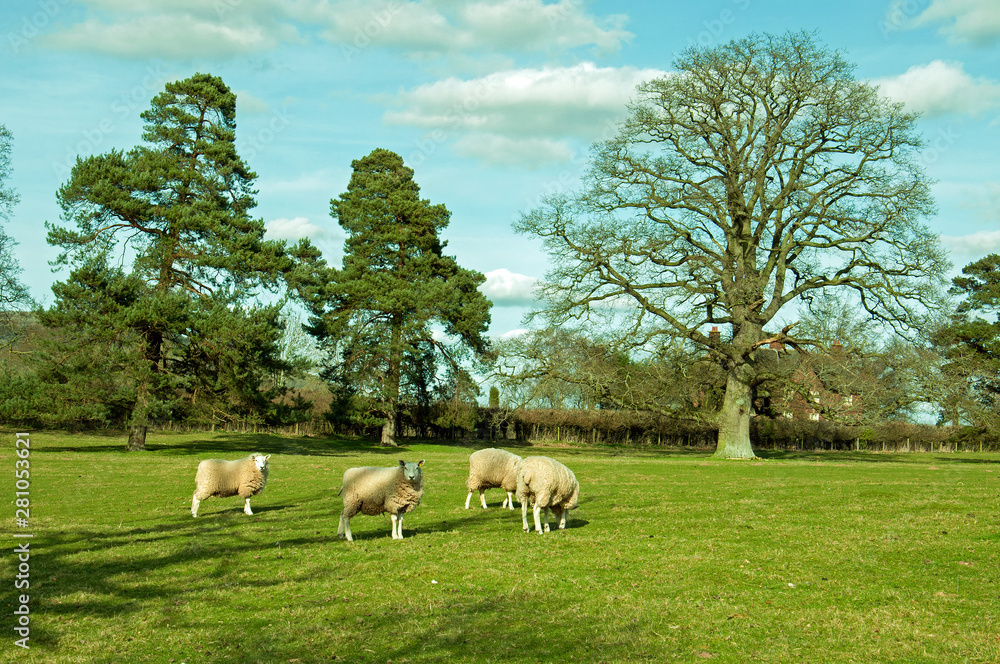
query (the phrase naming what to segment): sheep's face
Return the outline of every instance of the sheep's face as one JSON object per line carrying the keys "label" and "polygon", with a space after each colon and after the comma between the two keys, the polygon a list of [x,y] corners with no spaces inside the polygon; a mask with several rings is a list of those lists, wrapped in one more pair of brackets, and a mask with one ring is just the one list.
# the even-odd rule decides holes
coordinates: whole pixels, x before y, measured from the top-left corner
{"label": "sheep's face", "polygon": [[267,467],[270,455],[261,455],[257,454],[253,455],[253,459],[257,468],[262,471]]}
{"label": "sheep's face", "polygon": [[416,463],[412,462],[405,462],[402,458],[399,462],[405,479],[414,484],[419,483],[422,478],[422,472],[421,468],[424,463],[424,459]]}

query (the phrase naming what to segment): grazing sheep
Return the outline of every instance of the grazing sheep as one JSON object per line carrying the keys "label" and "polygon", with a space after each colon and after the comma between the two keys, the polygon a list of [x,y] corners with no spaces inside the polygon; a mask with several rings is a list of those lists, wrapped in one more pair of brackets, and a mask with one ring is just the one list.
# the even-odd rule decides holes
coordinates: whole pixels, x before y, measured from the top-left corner
{"label": "grazing sheep", "polygon": [[529,502],[533,507],[535,529],[538,534],[543,533],[540,515],[541,509],[545,510],[544,532],[549,532],[549,509],[551,508],[559,520],[559,529],[565,528],[568,511],[578,506],[579,485],[573,472],[561,462],[542,456],[525,457],[520,463],[517,474],[517,496],[522,508],[523,530],[530,533],[530,527],[527,520],[527,509]]}
{"label": "grazing sheep", "polygon": [[252,454],[241,459],[231,461],[214,459],[204,460],[199,463],[196,474],[196,489],[193,495],[191,511],[193,517],[197,517],[200,502],[211,496],[224,497],[238,495],[245,499],[244,511],[248,516],[253,514],[250,507],[250,497],[259,494],[265,487],[268,474],[268,462],[270,455]]}
{"label": "grazing sheep", "polygon": [[514,493],[517,488],[517,466],[522,457],[501,449],[493,448],[487,448],[473,453],[470,457],[470,470],[466,484],[469,491],[465,505],[465,509],[469,509],[473,492],[478,490],[483,509],[487,508],[485,497],[485,490],[491,488],[503,488],[507,493],[507,497],[501,506],[513,510]]}
{"label": "grazing sheep", "polygon": [[392,521],[392,539],[403,539],[403,517],[418,506],[423,494],[422,460],[416,463],[400,460],[398,466],[388,467],[363,467],[351,468],[344,472],[342,487],[338,493],[343,496],[344,507],[340,517],[337,537],[346,536],[347,541],[353,541],[349,520],[359,512],[368,515],[377,515],[388,512]]}

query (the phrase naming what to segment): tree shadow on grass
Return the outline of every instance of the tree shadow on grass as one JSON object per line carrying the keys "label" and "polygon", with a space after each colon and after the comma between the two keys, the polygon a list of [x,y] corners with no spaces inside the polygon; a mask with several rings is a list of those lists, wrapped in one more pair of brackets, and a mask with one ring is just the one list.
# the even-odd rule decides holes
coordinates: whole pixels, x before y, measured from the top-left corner
{"label": "tree shadow on grass", "polygon": [[754,450],[758,457],[765,460],[804,461],[819,463],[835,463],[854,462],[877,463],[926,463],[926,458],[918,459],[907,453],[882,453],[851,451],[825,451],[769,450]]}
{"label": "tree shadow on grass", "polygon": [[271,434],[220,433],[203,437],[157,442],[155,435],[149,437],[145,452],[128,452],[125,448],[125,439],[119,444],[110,445],[91,444],[84,438],[79,445],[44,444],[32,449],[37,452],[48,453],[80,452],[131,455],[141,455],[145,453],[154,453],[172,456],[199,456],[203,458],[239,458],[251,453],[330,457],[342,457],[355,455],[359,453],[396,457],[410,453],[410,448],[405,445],[394,447],[383,446],[371,441],[337,438],[288,437]]}
{"label": "tree shadow on grass", "polygon": [[935,457],[935,460],[944,463],[991,465],[1000,465],[1000,457],[992,459],[978,458],[970,458],[956,455],[940,456]]}

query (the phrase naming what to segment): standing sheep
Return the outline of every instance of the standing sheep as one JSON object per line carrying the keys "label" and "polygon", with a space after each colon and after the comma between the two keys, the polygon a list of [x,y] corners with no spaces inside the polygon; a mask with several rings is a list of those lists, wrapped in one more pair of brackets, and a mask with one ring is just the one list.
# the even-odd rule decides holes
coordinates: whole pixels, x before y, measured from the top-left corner
{"label": "standing sheep", "polygon": [[344,473],[342,486],[338,494],[343,496],[344,507],[340,517],[338,536],[346,536],[347,541],[353,541],[349,520],[359,512],[368,515],[377,515],[388,512],[392,521],[392,539],[403,539],[403,517],[418,506],[423,494],[422,460],[416,463],[400,460],[398,466],[388,467],[364,467],[350,468]]}
{"label": "standing sheep", "polygon": [[543,530],[540,518],[541,509],[545,510],[544,532],[549,532],[549,509],[551,508],[559,520],[559,529],[564,529],[568,512],[578,506],[579,485],[573,472],[561,462],[542,456],[531,456],[523,459],[519,465],[517,476],[517,496],[522,508],[523,530],[530,533],[530,527],[526,517],[529,501],[533,507],[535,529],[537,533],[542,534]]}
{"label": "standing sheep", "polygon": [[237,494],[245,499],[244,511],[248,516],[253,514],[250,507],[250,497],[259,494],[265,487],[268,474],[268,462],[270,455],[263,455],[255,453],[241,459],[232,461],[213,459],[204,460],[199,463],[196,474],[196,488],[193,495],[191,511],[193,517],[197,517],[200,502],[211,496],[229,497]]}
{"label": "standing sheep", "polygon": [[501,506],[513,510],[514,493],[517,487],[517,466],[522,457],[501,449],[493,448],[487,448],[473,453],[470,457],[470,470],[466,484],[469,491],[465,505],[465,509],[469,509],[473,492],[478,490],[483,509],[487,508],[485,497],[485,490],[491,488],[503,488],[507,493],[507,497]]}

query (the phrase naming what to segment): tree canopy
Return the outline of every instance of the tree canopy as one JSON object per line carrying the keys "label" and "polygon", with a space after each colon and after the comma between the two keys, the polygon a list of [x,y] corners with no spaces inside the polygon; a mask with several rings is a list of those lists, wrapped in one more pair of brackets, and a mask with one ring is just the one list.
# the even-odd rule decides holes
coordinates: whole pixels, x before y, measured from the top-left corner
{"label": "tree canopy", "polygon": [[[876,86],[854,79],[852,65],[805,32],[780,35],[755,35],[712,48],[691,48],[677,59],[674,73],[641,85],[616,136],[595,146],[592,166],[579,193],[551,197],[516,223],[520,232],[541,237],[554,262],[544,288],[547,304],[535,317],[554,327],[578,318],[616,332],[616,345],[633,353],[656,353],[668,343],[691,343],[715,359],[726,372],[726,392],[719,414],[718,457],[753,458],[749,432],[753,387],[759,380],[756,350],[774,340],[799,348],[821,347],[820,341],[797,334],[787,319],[794,303],[827,290],[849,291],[871,318],[902,334],[918,329],[924,313],[936,305],[948,264],[938,239],[923,222],[934,209],[928,181],[918,160],[922,142],[915,128],[916,116],[880,95]],[[711,326],[724,326],[726,333],[714,339],[708,332]]]}

